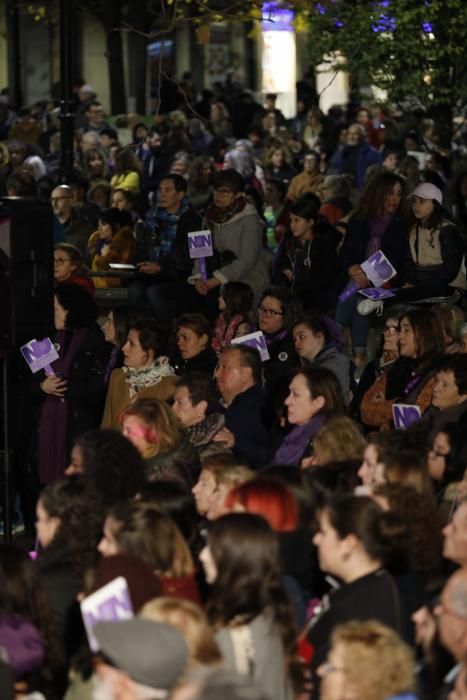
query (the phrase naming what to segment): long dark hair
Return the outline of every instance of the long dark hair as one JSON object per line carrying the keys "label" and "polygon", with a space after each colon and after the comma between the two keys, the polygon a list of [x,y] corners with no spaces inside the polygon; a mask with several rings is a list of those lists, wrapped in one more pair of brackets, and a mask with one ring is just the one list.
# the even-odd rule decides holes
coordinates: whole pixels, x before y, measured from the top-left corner
{"label": "long dark hair", "polygon": [[432,365],[433,363],[441,358],[445,351],[445,342],[441,322],[435,313],[428,309],[416,309],[405,312],[398,321],[401,322],[405,317],[412,327],[415,339],[415,348],[417,353],[418,365],[418,370],[423,371]]}
{"label": "long dark hair", "polygon": [[231,281],[222,286],[221,291],[221,295],[225,301],[226,307],[225,313],[228,318],[232,318],[236,315],[240,315],[247,319],[251,313],[253,302],[253,293],[251,287],[246,283],[235,281]]}
{"label": "long dark hair", "polygon": [[364,220],[382,215],[384,200],[386,195],[390,193],[392,189],[396,184],[400,184],[402,191],[401,204],[399,210],[404,200],[404,194],[405,186],[403,178],[395,173],[385,171],[379,173],[370,179],[364,190],[356,207],[352,218],[359,220]]}
{"label": "long dark hair", "polygon": [[297,634],[294,628],[291,606],[282,582],[278,537],[262,517],[249,513],[233,513],[224,516],[215,521],[209,529],[208,544],[218,572],[213,585],[207,608],[207,613],[211,623],[218,627],[225,626],[241,620],[245,625],[265,611],[270,610],[283,642],[285,657],[292,660],[295,655]]}

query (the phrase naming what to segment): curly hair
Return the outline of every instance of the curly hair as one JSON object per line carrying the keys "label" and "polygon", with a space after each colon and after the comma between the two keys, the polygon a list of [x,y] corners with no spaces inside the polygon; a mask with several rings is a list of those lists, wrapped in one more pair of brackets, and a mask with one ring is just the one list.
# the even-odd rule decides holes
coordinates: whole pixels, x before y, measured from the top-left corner
{"label": "curly hair", "polygon": [[404,203],[404,194],[405,186],[404,179],[400,176],[394,173],[387,171],[383,171],[371,178],[364,190],[352,218],[359,220],[363,220],[377,216],[382,214],[385,196],[390,193],[397,183],[402,187],[401,207]]}
{"label": "curly hair", "polygon": [[209,529],[207,542],[218,571],[206,609],[208,618],[215,628],[242,623],[247,624],[266,610],[270,611],[283,643],[284,655],[289,666],[293,663],[296,655],[297,633],[294,626],[291,605],[282,582],[278,537],[262,517],[251,513],[232,513],[221,517],[213,522]]}
{"label": "curly hair", "polygon": [[144,486],[146,479],[144,462],[136,447],[119,432],[109,429],[86,431],[75,440],[74,446],[79,448],[83,463],[87,488],[89,492],[99,504],[99,508],[103,512],[116,503],[135,496]]}
{"label": "curly hair", "polygon": [[415,689],[415,664],[412,650],[395,632],[376,620],[362,622],[352,621],[336,627],[331,636],[332,648],[340,645],[343,652],[346,686],[352,689],[356,697],[362,700],[382,700],[386,698],[399,695]]}
{"label": "curly hair", "polygon": [[425,438],[421,431],[400,431],[382,432],[372,435],[370,441],[376,448],[378,459],[384,466],[384,475],[387,483],[397,483],[415,488],[420,493],[425,493],[432,496],[433,490],[426,462]]}
{"label": "curly hair", "polygon": [[188,600],[180,598],[167,597],[161,596],[145,604],[140,613],[141,617],[174,626],[180,631],[188,646],[190,661],[207,666],[219,664],[222,658],[211,628],[204,612],[199,606]]}
{"label": "curly hair", "polygon": [[107,516],[111,523],[111,529],[118,546],[120,552],[136,556],[150,566],[152,570],[161,575],[179,577],[188,575],[193,573],[194,567],[192,556],[188,546],[180,531],[171,518],[166,515],[161,509],[152,503],[141,501],[127,501],[116,505],[110,509]]}
{"label": "curly hair", "polygon": [[45,559],[49,552],[65,552],[64,558],[69,560],[76,574],[81,578],[87,568],[92,567],[97,560],[97,545],[101,537],[102,517],[95,507],[95,503],[90,499],[85,477],[81,475],[74,475],[61,480],[55,481],[44,488],[40,495],[39,501],[48,516],[59,519],[59,525],[52,540],[45,550],[38,555],[40,560],[44,554]]}
{"label": "curly hair", "polygon": [[314,463],[323,465],[329,462],[363,459],[362,458],[366,443],[361,431],[355,422],[350,418],[346,416],[342,416],[333,419],[324,425],[319,431],[313,440],[313,448],[315,456],[319,460]]}
{"label": "curly hair", "polygon": [[408,553],[412,569],[432,579],[440,575],[442,563],[442,552],[443,540],[441,531],[442,525],[434,500],[426,494],[418,492],[412,487],[396,483],[389,483],[377,486],[374,491],[374,497],[381,497],[387,501],[389,510],[397,514],[403,522],[407,532]]}
{"label": "curly hair", "polygon": [[279,301],[283,315],[283,328],[290,333],[293,328],[302,314],[302,308],[301,303],[297,296],[290,290],[285,287],[276,286],[272,286],[263,290],[259,303],[260,306],[265,298],[269,296]]}

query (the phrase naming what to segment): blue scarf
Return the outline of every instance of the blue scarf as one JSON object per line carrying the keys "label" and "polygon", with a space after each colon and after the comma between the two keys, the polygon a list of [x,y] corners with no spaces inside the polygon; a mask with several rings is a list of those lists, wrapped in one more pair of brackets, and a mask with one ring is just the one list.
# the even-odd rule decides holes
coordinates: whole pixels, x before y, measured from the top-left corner
{"label": "blue scarf", "polygon": [[149,229],[154,246],[151,258],[152,261],[158,261],[162,258],[171,254],[174,241],[176,236],[179,219],[186,213],[189,207],[188,197],[184,197],[181,201],[179,210],[174,214],[167,212],[167,210],[158,206],[152,208],[148,213],[146,217],[146,225]]}

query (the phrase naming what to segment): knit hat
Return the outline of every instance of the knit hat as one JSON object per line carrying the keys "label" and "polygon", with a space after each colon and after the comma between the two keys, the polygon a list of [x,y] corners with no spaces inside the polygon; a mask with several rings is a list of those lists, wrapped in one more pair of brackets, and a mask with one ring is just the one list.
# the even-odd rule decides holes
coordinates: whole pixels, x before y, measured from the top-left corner
{"label": "knit hat", "polygon": [[134,681],[138,683],[160,691],[159,697],[165,697],[174,686],[185,669],[188,658],[188,649],[185,641],[179,631],[172,626],[150,620],[135,617],[133,619],[115,622],[101,622],[96,624],[93,631],[98,642],[101,650],[114,666],[125,673]]}

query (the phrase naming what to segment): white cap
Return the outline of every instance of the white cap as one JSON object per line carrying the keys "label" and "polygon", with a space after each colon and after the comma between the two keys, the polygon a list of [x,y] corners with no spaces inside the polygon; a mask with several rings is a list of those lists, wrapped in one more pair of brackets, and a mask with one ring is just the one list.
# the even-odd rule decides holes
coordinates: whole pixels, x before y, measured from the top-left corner
{"label": "white cap", "polygon": [[409,199],[416,196],[422,199],[436,200],[441,206],[443,197],[442,193],[440,189],[434,185],[430,183],[424,183],[417,186],[415,190],[409,195]]}

